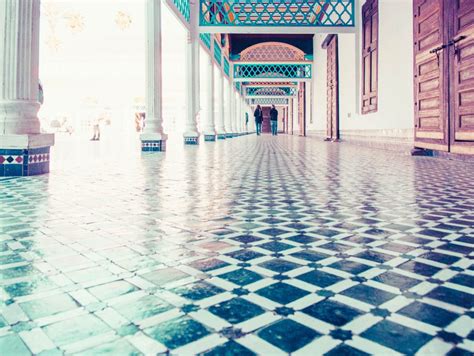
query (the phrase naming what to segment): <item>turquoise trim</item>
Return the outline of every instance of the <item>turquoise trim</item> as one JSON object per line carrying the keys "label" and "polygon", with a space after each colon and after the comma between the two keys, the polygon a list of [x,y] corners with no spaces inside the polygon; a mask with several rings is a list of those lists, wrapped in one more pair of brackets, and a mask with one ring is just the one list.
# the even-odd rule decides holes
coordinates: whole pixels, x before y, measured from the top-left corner
{"label": "turquoise trim", "polygon": [[224,58],[224,62],[223,69],[224,67],[224,72],[229,78],[230,74],[230,66],[229,62],[225,56]]}
{"label": "turquoise trim", "polygon": [[296,89],[293,87],[247,87],[246,90],[246,94],[249,96],[292,96],[296,94]]}
{"label": "turquoise trim", "polygon": [[201,33],[200,36],[200,38],[202,41],[206,46],[206,47],[210,49],[211,47],[211,37],[210,33]]}
{"label": "turquoise trim", "polygon": [[186,20],[189,24],[190,16],[190,1],[188,0],[172,0],[174,4],[178,10]]}
{"label": "turquoise trim", "polygon": [[252,98],[249,100],[250,104],[255,105],[288,105],[289,103],[288,99],[284,98],[280,98],[276,97],[277,98]]}
{"label": "turquoise trim", "polygon": [[238,63],[240,64],[234,64],[234,78],[239,79],[267,79],[271,78],[284,79],[311,79],[312,75],[312,64],[246,64]]}
{"label": "turquoise trim", "polygon": [[220,64],[218,65],[222,65],[222,52],[221,48],[216,40],[214,40],[214,56],[215,60]]}
{"label": "turquoise trim", "polygon": [[200,0],[200,26],[243,26],[260,27],[264,26],[277,27],[326,27],[330,26],[341,27],[355,27],[355,0],[241,0]]}

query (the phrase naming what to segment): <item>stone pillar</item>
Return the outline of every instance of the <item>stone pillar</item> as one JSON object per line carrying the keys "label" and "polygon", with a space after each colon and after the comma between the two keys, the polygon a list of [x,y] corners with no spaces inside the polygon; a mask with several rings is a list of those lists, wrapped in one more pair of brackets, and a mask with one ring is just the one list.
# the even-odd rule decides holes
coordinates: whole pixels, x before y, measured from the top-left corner
{"label": "stone pillar", "polygon": [[242,129],[241,129],[243,134],[245,134],[245,105],[243,96],[241,94],[240,98],[241,112],[241,125]]}
{"label": "stone pillar", "polygon": [[207,86],[206,109],[207,117],[205,123],[203,131],[205,141],[215,141],[216,139],[215,123],[214,108],[214,72],[214,66],[211,54],[208,59],[207,72]]}
{"label": "stone pillar", "polygon": [[40,108],[39,97],[39,34],[40,0],[0,0],[0,176],[25,176],[49,173],[50,153],[50,148],[54,143],[54,134],[41,134],[38,112]]}
{"label": "stone pillar", "polygon": [[229,90],[228,94],[229,110],[229,123],[230,131],[227,132],[229,133],[230,132],[230,137],[235,137],[235,126],[234,122],[235,112],[234,113],[235,108],[235,104],[233,99],[234,97],[234,86],[232,80],[229,79]]}
{"label": "stone pillar", "polygon": [[240,109],[239,98],[240,94],[237,92],[236,92],[234,97],[235,107],[235,122],[236,132],[237,136],[240,136]]}
{"label": "stone pillar", "polygon": [[231,138],[233,137],[232,133],[232,129],[231,98],[232,88],[230,83],[229,80],[224,79],[224,120],[225,124],[226,138]]}
{"label": "stone pillar", "polygon": [[142,144],[142,151],[147,152],[158,152],[166,150],[166,141],[167,137],[163,131],[163,127],[162,82],[162,34],[161,1],[147,0],[146,5],[146,77],[146,117],[144,130],[140,137]]}
{"label": "stone pillar", "polygon": [[217,83],[217,98],[216,123],[217,139],[225,139],[226,135],[224,119],[224,79],[221,68],[218,68]]}
{"label": "stone pillar", "polygon": [[236,119],[237,125],[237,131],[240,137],[242,134],[242,127],[241,122],[242,110],[240,93],[238,93],[236,99],[237,111],[237,121]]}
{"label": "stone pillar", "polygon": [[187,35],[186,58],[186,113],[184,135],[185,144],[199,144],[199,134],[197,128],[197,121],[200,109],[199,91],[199,75],[200,71],[199,64],[199,39],[198,22],[199,0],[190,0],[190,27]]}
{"label": "stone pillar", "polygon": [[234,85],[233,87],[232,85],[230,94],[231,110],[231,121],[232,133],[233,137],[237,137],[237,126],[236,122],[237,118],[237,107],[235,97],[236,99],[236,91]]}

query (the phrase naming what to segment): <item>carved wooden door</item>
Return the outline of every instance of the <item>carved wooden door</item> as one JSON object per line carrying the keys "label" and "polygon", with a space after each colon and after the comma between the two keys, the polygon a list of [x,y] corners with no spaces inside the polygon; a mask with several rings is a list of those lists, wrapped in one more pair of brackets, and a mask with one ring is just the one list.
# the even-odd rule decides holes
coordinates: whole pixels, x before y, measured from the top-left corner
{"label": "carved wooden door", "polygon": [[474,154],[474,0],[449,0],[450,7],[452,30],[450,36],[450,40],[453,44],[449,46],[448,51],[451,67],[450,75],[451,79],[450,122],[450,137],[451,151],[457,153],[470,154]]}
{"label": "carved wooden door", "polygon": [[335,141],[339,139],[339,102],[338,97],[339,93],[338,72],[338,40],[337,35],[330,35],[331,37],[326,47],[327,51],[327,139]]}
{"label": "carved wooden door", "polygon": [[414,90],[415,104],[415,141],[417,147],[447,151],[449,147],[448,126],[447,122],[448,110],[447,104],[448,100],[448,57],[443,50],[433,51],[434,49],[439,48],[449,39],[445,26],[444,0],[414,0]]}
{"label": "carved wooden door", "polygon": [[474,154],[474,0],[414,0],[414,72],[415,116],[415,147],[469,154]]}

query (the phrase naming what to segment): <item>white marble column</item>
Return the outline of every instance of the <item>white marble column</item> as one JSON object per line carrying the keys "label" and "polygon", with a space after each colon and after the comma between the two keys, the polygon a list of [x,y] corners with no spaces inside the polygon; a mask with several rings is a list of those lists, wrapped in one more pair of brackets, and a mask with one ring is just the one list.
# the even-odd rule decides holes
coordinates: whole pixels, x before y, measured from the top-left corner
{"label": "white marble column", "polygon": [[163,131],[163,107],[162,100],[163,96],[162,85],[162,80],[163,76],[162,69],[162,30],[161,1],[147,0],[146,3],[146,91],[146,117],[144,130],[140,137],[142,144],[142,151],[165,151],[167,137]]}
{"label": "white marble column", "polygon": [[242,108],[241,97],[240,93],[238,93],[236,98],[237,102],[237,129],[239,134],[242,134]]}
{"label": "white marble column", "polygon": [[226,138],[232,138],[232,120],[231,115],[231,97],[232,88],[230,83],[228,79],[224,78],[224,121],[226,134]]}
{"label": "white marble column", "polygon": [[245,133],[245,104],[243,95],[241,95],[240,98],[240,105],[241,109],[240,116],[240,124],[242,128],[242,132]]}
{"label": "white marble column", "polygon": [[207,85],[206,108],[206,112],[207,116],[205,121],[205,125],[203,131],[205,141],[215,141],[216,137],[215,125],[214,106],[214,97],[215,93],[214,88],[215,84],[214,71],[214,65],[213,60],[211,55],[208,56],[208,62],[206,70],[207,78]]}
{"label": "white marble column", "polygon": [[234,95],[235,91],[234,90],[234,86],[233,82],[229,79],[229,90],[228,94],[229,108],[229,121],[230,131],[227,132],[228,136],[230,132],[230,137],[234,137],[235,135],[235,125],[234,121],[235,117],[235,108]]}
{"label": "white marble column", "polygon": [[238,131],[237,128],[237,105],[236,98],[237,92],[234,86],[233,86],[231,91],[230,98],[232,109],[232,113],[231,117],[232,121],[231,127],[232,125],[232,131],[233,137],[237,136]]}
{"label": "white marble column", "polygon": [[199,144],[199,135],[197,127],[197,121],[200,109],[199,90],[199,75],[200,71],[199,64],[199,39],[198,22],[199,0],[190,0],[190,27],[187,34],[186,57],[186,113],[184,135],[185,144]]}
{"label": "white marble column", "polygon": [[[54,143],[54,134],[41,134],[38,112],[40,107],[39,98],[39,40],[40,0],[0,0],[0,150],[24,150],[22,154],[6,153],[0,155],[0,176],[11,176],[41,174],[49,172],[49,149]],[[28,157],[42,153],[41,166],[30,167]],[[1,164],[12,155],[16,161],[6,168],[7,164]],[[39,164],[36,159],[35,165]]]}
{"label": "white marble column", "polygon": [[224,77],[221,68],[218,68],[217,81],[217,86],[216,91],[217,89],[216,118],[216,123],[217,139],[225,139],[226,137],[225,125],[224,116],[225,116],[224,111]]}

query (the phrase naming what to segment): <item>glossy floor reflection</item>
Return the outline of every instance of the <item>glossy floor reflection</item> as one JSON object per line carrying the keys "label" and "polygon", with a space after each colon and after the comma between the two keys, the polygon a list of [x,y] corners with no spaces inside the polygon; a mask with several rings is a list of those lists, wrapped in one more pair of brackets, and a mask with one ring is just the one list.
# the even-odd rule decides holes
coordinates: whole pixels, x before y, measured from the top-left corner
{"label": "glossy floor reflection", "polygon": [[191,147],[171,146],[166,154],[139,154],[137,147],[99,143],[79,151],[59,143],[50,176],[0,179],[0,349],[4,355],[81,353],[86,354],[154,354],[158,353],[219,355],[284,354],[306,355],[413,354],[469,355],[474,351],[473,314],[474,269],[472,262],[474,243],[474,165],[462,162],[408,156],[297,137],[249,136]]}

